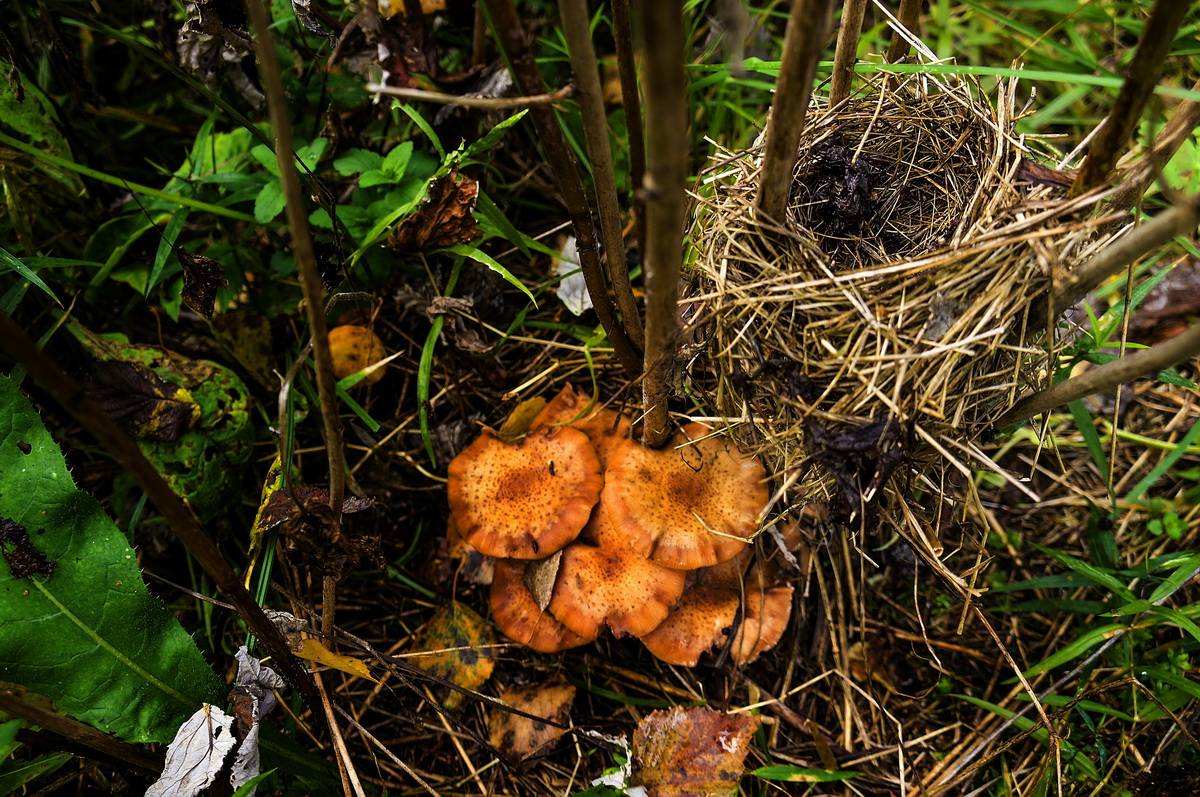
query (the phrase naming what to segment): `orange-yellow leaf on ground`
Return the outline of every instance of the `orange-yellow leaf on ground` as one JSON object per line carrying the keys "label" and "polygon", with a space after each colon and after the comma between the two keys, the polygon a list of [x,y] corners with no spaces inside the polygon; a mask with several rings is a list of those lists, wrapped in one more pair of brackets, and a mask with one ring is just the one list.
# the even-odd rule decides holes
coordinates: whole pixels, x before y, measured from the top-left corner
{"label": "orange-yellow leaf on ground", "polygon": [[[342,325],[329,330],[328,337],[333,373],[340,380],[379,362],[387,357],[387,352],[380,338],[368,328],[355,325]],[[385,372],[382,367],[366,374],[362,379],[361,384],[372,384],[383,378]]]}
{"label": "orange-yellow leaf on ground", "polygon": [[[379,13],[387,19],[397,13],[404,15],[406,12],[404,0],[378,0]],[[447,10],[446,0],[420,0],[421,13],[428,15]]]}
{"label": "orange-yellow leaf on ground", "polygon": [[[562,728],[498,709],[491,709],[488,724],[490,744],[515,763],[525,759],[554,742],[566,732]],[[507,690],[499,695],[502,701],[513,708],[545,719],[558,725],[566,725],[576,690],[560,676],[543,683]]]}
{"label": "orange-yellow leaf on ground", "polygon": [[[473,610],[456,602],[439,610],[420,631],[414,641],[412,652],[426,654],[410,657],[410,662],[465,689],[474,690],[483,685],[490,677],[494,669],[496,637],[491,625]],[[462,695],[452,690],[445,699],[446,708],[455,708],[462,702]]]}
{"label": "orange-yellow leaf on ground", "polygon": [[758,717],[728,714],[702,707],[678,708],[653,712],[639,723],[633,737],[632,752],[636,766],[631,785],[642,786],[649,797],[684,797],[690,795],[729,795],[734,793],[743,771],[750,740],[759,725]]}
{"label": "orange-yellow leaf on ground", "polygon": [[294,651],[298,657],[372,681],[377,682],[376,678],[372,676],[366,664],[359,659],[334,653],[324,646],[320,640],[309,637],[302,640],[299,649]]}

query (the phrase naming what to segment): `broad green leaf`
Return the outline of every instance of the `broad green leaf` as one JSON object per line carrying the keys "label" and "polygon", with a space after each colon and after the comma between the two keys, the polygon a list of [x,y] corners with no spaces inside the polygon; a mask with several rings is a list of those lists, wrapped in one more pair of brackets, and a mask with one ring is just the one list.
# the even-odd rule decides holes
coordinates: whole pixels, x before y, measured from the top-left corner
{"label": "broad green leaf", "polygon": [[53,753],[40,756],[28,761],[7,761],[0,765],[0,795],[20,793],[25,785],[37,779],[53,773],[73,757],[67,753]]}
{"label": "broad green leaf", "polygon": [[381,170],[369,170],[362,173],[358,183],[360,187],[372,187],[378,185],[385,185],[390,184],[394,181]]}
{"label": "broad green leaf", "polygon": [[484,153],[496,146],[507,130],[518,122],[528,113],[527,109],[518,112],[496,125],[484,136],[467,147],[463,154],[463,159],[472,157],[480,153]]}
{"label": "broad green leaf", "polygon": [[379,153],[364,149],[354,148],[333,161],[333,167],[340,175],[349,176],[362,173],[374,169],[379,169],[382,165],[384,159]]}
{"label": "broad green leaf", "polygon": [[278,178],[279,175],[279,168],[277,159],[273,150],[263,144],[259,144],[251,148],[250,153],[253,158],[271,174]]}
{"label": "broad green leaf", "polygon": [[222,702],[226,688],[206,662],[190,636],[147,590],[125,536],[112,522],[95,499],[76,488],[59,449],[28,400],[6,377],[0,379],[0,517],[24,528],[28,534],[27,551],[55,564],[50,574],[15,575],[10,563],[15,544],[0,545],[6,559],[0,570],[0,679],[18,683],[53,700],[60,709],[86,723],[131,742],[170,741],[179,725],[203,702]]}
{"label": "broad green leaf", "polygon": [[413,142],[405,141],[394,147],[382,161],[381,171],[389,177],[394,182],[400,180],[404,175],[413,153]]}
{"label": "broad green leaf", "polygon": [[262,187],[255,200],[254,213],[256,221],[260,224],[267,224],[274,220],[285,208],[285,201],[281,184],[278,180],[273,180]]}

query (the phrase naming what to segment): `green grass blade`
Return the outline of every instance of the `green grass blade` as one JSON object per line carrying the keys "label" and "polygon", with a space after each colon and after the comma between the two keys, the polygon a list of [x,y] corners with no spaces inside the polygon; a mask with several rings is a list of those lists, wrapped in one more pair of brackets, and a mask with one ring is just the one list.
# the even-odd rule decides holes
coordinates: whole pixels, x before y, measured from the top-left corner
{"label": "green grass blade", "polygon": [[8,267],[50,296],[61,308],[62,304],[50,288],[37,274],[18,258],[3,248],[0,248],[0,264]]}
{"label": "green grass blade", "polygon": [[1185,435],[1176,443],[1174,447],[1148,474],[1133,487],[1125,497],[1125,501],[1130,502],[1137,501],[1187,450],[1200,435],[1200,421],[1196,421]]}
{"label": "green grass blade", "polygon": [[535,298],[525,285],[493,258],[477,248],[469,245],[455,245],[444,250],[466,257],[482,264],[498,274],[508,282],[525,294],[536,307],[537,303]]}

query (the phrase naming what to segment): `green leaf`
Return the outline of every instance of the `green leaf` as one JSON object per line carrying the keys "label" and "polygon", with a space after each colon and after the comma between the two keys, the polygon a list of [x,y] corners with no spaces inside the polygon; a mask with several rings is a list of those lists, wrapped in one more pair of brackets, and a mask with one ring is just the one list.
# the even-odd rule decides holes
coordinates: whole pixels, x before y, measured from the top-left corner
{"label": "green leaf", "polygon": [[398,181],[404,176],[413,153],[413,142],[405,141],[393,148],[383,160],[381,168],[382,172],[390,177],[393,182]]}
{"label": "green leaf", "polygon": [[1022,674],[1027,678],[1031,678],[1038,673],[1049,670],[1083,655],[1096,646],[1106,641],[1114,635],[1126,629],[1126,624],[1107,624],[1091,628],[1065,647],[1027,670]]}
{"label": "green leaf", "polygon": [[[1060,737],[1059,742],[1064,758],[1088,777],[1098,781],[1101,777],[1094,763],[1080,752],[1070,741]],[[1006,719],[1012,717],[1015,712],[984,700],[963,694],[954,694],[952,696],[990,711]],[[1049,746],[1049,734],[1044,726],[1031,731],[1030,736],[1044,746]],[[1028,717],[1018,717],[1013,722],[1014,727],[1021,731],[1029,730],[1039,723]]]}
{"label": "green leaf", "polygon": [[53,753],[40,756],[30,761],[9,761],[0,766],[0,796],[18,792],[27,784],[37,779],[53,773],[72,758],[72,754],[64,753]]}
{"label": "green leaf", "polygon": [[524,293],[536,307],[537,303],[532,294],[520,281],[489,255],[470,245],[457,245],[451,247],[447,247],[444,251],[452,252],[476,261],[486,266]]}
{"label": "green leaf", "polygon": [[845,771],[836,771],[790,766],[767,766],[753,770],[752,774],[767,780],[791,782],[819,783],[840,781],[860,777],[862,773]]}
{"label": "green leaf", "polygon": [[349,176],[356,174],[360,174],[369,170],[381,168],[384,160],[380,153],[355,147],[333,161],[333,167],[340,175]]}
{"label": "green leaf", "polygon": [[1090,413],[1086,409],[1081,399],[1069,402],[1068,407],[1077,428],[1083,438],[1090,455],[1100,472],[1102,481],[1108,483],[1109,473],[1109,466],[1108,459]]}
{"label": "green leaf", "polygon": [[422,131],[430,140],[441,159],[446,159],[446,152],[439,138],[432,127],[416,109],[409,105],[396,100],[393,105],[404,112]]}
{"label": "green leaf", "polygon": [[1148,600],[1152,603],[1156,603],[1164,599],[1193,578],[1200,567],[1200,553],[1194,553],[1189,556],[1160,584],[1155,589]]}
{"label": "green leaf", "polygon": [[1135,485],[1125,497],[1126,502],[1136,501],[1187,451],[1200,434],[1200,420],[1193,423],[1187,433],[1178,441],[1173,449],[1141,480]]}
{"label": "green leaf", "polygon": [[392,184],[393,180],[381,170],[375,169],[363,172],[359,179],[359,186],[365,188],[380,185]]}
{"label": "green leaf", "polygon": [[320,160],[328,146],[328,140],[324,138],[317,138],[309,143],[300,147],[296,153],[296,157],[299,162],[298,167],[301,171],[312,172],[316,170]]}
{"label": "green leaf", "polygon": [[524,109],[502,121],[490,130],[485,136],[468,146],[463,154],[463,158],[469,158],[488,151],[495,147],[507,130],[518,122],[527,114],[528,110]]}
{"label": "green leaf", "polygon": [[271,174],[279,178],[279,168],[277,159],[274,151],[261,143],[251,148],[250,152],[251,156]]}
{"label": "green leaf", "polygon": [[174,251],[173,247],[191,210],[185,207],[180,207],[171,217],[161,236],[156,254],[146,286],[146,295],[158,282],[159,278],[168,259]]}
{"label": "green leaf", "polygon": [[260,191],[255,200],[254,214],[256,221],[260,224],[267,224],[274,220],[285,207],[285,203],[281,183],[276,180],[267,183]]}
{"label": "green leaf", "polygon": [[1065,566],[1096,584],[1107,588],[1116,595],[1127,601],[1135,600],[1134,596],[1125,583],[1121,581],[1111,572],[1100,568],[1076,558],[1034,543],[1034,547],[1052,557]]}
{"label": "green leaf", "polygon": [[37,287],[42,290],[61,306],[61,302],[57,298],[53,292],[38,275],[19,259],[4,249],[0,247],[0,265],[6,266]]}
{"label": "green leaf", "polygon": [[[53,700],[58,708],[84,722],[131,742],[169,742],[180,724],[203,702],[222,702],[227,688],[206,662],[190,636],[147,590],[125,536],[112,522],[95,499],[76,488],[61,452],[30,403],[5,376],[0,379],[0,516],[27,530],[31,549],[56,565],[50,575],[16,575],[8,562],[0,566],[0,680],[16,682]],[[11,543],[0,547],[7,556],[13,548]]]}

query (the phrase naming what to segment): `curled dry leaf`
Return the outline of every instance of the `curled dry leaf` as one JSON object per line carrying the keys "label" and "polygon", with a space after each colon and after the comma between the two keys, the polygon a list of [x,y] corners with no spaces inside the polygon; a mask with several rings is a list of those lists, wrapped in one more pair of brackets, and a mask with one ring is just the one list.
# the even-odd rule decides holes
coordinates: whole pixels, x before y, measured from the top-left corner
{"label": "curled dry leaf", "polygon": [[728,714],[702,707],[678,708],[653,712],[640,722],[633,736],[633,752],[635,767],[631,785],[641,786],[649,797],[688,797],[694,795],[728,795],[733,793],[742,774],[750,739],[759,726],[758,717]]}
{"label": "curled dry leaf", "polygon": [[229,286],[223,267],[219,261],[205,256],[195,255],[179,250],[177,253],[183,269],[184,284],[181,293],[182,300],[194,311],[206,318],[212,318],[215,310],[215,299],[217,290]]}
{"label": "curled dry leaf", "polygon": [[520,762],[553,743],[565,733],[564,729],[554,726],[567,724],[576,689],[559,676],[544,683],[502,691],[499,697],[506,704],[523,712],[544,718],[555,725],[537,721],[499,709],[491,709],[488,721],[490,743],[512,762]]}
{"label": "curled dry leaf", "polygon": [[201,416],[201,409],[188,391],[159,377],[153,370],[138,363],[121,360],[107,360],[94,363],[85,386],[91,396],[108,415],[137,440],[177,441]]}
{"label": "curled dry leaf", "polygon": [[389,238],[388,245],[401,254],[453,246],[469,242],[476,237],[477,224],[473,214],[478,193],[478,182],[458,175],[456,169],[430,183],[425,204],[401,221]]}
{"label": "curled dry leaf", "polygon": [[524,574],[529,562],[521,560],[500,559],[495,562],[490,601],[493,618],[500,630],[508,637],[534,650],[544,653],[551,653],[582,645],[594,639],[580,636],[569,629],[548,613],[539,609],[534,597],[524,583]]}
{"label": "curled dry leaf", "polygon": [[146,797],[190,797],[198,794],[213,782],[221,770],[227,756],[237,743],[233,730],[234,719],[215,706],[206,704],[181,725],[169,747],[162,775],[146,792]]}

